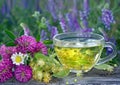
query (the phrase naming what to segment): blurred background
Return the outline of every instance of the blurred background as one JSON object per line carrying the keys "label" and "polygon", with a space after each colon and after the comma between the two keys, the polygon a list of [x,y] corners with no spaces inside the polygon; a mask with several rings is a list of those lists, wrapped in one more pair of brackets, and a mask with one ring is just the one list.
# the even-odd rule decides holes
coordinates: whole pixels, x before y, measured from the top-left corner
{"label": "blurred background", "polygon": [[[95,32],[99,33],[105,37],[106,41],[110,41],[114,43],[116,46],[118,51],[118,55],[117,56],[110,64],[116,63],[119,64],[120,56],[120,8],[120,1],[118,0],[0,0],[0,44],[6,43],[4,44],[9,45],[11,44],[11,40],[6,33],[6,30],[12,34],[13,34],[17,37],[23,34],[23,30],[22,27],[24,27],[29,28],[30,32],[30,35],[32,35],[37,38],[40,36],[40,40],[52,40],[52,37],[57,33],[72,31],[79,31],[82,29],[84,33],[89,32]],[[106,53],[107,56],[112,50],[107,48]],[[21,23],[24,23],[24,26],[20,26]],[[12,35],[8,35],[11,36],[12,38]]]}

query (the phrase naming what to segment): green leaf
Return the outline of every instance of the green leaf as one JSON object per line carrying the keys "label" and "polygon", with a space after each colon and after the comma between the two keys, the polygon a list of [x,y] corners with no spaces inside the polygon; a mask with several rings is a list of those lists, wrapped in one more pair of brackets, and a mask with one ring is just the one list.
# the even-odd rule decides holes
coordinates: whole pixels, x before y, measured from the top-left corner
{"label": "green leaf", "polygon": [[36,38],[36,41],[39,42],[40,40],[40,35],[38,34]]}
{"label": "green leaf", "polygon": [[36,53],[34,57],[34,58],[38,60],[38,59],[42,59],[46,61],[48,57],[41,53]]}
{"label": "green leaf", "polygon": [[53,41],[51,40],[44,40],[43,43],[46,44],[53,44]]}
{"label": "green leaf", "polygon": [[6,46],[15,46],[15,45],[14,41],[9,41],[11,42],[6,43]]}
{"label": "green leaf", "polygon": [[5,33],[14,41],[16,38],[16,36],[10,31],[9,30],[5,30]]}
{"label": "green leaf", "polygon": [[114,67],[110,65],[106,64],[100,64],[102,65],[97,65],[93,67],[100,70],[106,70],[111,72],[112,70],[113,72]]}
{"label": "green leaf", "polygon": [[19,36],[24,35],[24,31],[22,29],[19,33]]}
{"label": "green leaf", "polygon": [[63,67],[60,67],[59,72],[55,73],[53,73],[53,76],[58,78],[62,78],[66,76],[68,76],[68,75],[70,72],[70,70]]}

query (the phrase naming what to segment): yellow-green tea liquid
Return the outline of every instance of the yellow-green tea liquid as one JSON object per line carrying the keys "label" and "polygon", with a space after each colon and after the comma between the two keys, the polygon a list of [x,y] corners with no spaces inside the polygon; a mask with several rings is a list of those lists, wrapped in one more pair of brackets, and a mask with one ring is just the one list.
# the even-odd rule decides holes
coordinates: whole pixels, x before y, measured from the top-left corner
{"label": "yellow-green tea liquid", "polygon": [[77,47],[79,48],[75,47],[61,47],[55,46],[55,50],[57,54],[58,58],[63,66],[68,67],[70,69],[81,71],[87,72],[88,71],[94,66],[99,59],[101,52],[102,48],[101,44],[100,46],[86,47]]}

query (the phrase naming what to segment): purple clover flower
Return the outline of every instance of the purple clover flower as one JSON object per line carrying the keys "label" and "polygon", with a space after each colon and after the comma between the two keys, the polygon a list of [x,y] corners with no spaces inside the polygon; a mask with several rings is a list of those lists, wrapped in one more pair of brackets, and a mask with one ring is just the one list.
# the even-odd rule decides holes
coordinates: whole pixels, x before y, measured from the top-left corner
{"label": "purple clover flower", "polygon": [[17,38],[15,42],[17,45],[16,49],[17,49],[18,52],[26,53],[29,52],[33,52],[36,45],[36,39],[34,37],[30,36],[22,35],[21,37]]}
{"label": "purple clover flower", "polygon": [[38,42],[37,41],[36,46],[34,50],[34,53],[39,52],[40,52],[45,55],[49,54],[48,53],[47,48],[45,44],[42,43],[44,42]]}
{"label": "purple clover flower", "polygon": [[14,72],[15,77],[17,81],[18,80],[20,82],[28,82],[32,77],[32,68],[31,70],[30,66],[20,65],[21,66],[17,66]]}
{"label": "purple clover flower", "polygon": [[3,57],[5,56],[0,56],[3,58],[0,60],[0,82],[4,82],[13,77],[12,70],[13,65],[11,60],[9,59],[4,59]]}
{"label": "purple clover flower", "polygon": [[102,21],[105,26],[109,31],[110,29],[110,27],[112,23],[115,23],[114,17],[112,11],[108,9],[102,9]]}
{"label": "purple clover flower", "polygon": [[4,45],[3,44],[0,48],[0,54],[3,58],[4,59],[10,59],[11,55],[17,51],[16,48],[17,47],[7,47]]}

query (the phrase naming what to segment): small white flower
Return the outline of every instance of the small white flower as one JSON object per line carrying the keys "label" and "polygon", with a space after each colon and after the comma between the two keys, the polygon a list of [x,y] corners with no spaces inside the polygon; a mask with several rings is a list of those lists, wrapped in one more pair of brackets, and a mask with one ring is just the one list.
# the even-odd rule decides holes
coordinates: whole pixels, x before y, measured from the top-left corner
{"label": "small white flower", "polygon": [[16,53],[11,56],[11,58],[13,62],[13,64],[17,65],[24,64],[24,59],[29,56],[27,54],[23,54],[20,52],[18,53]]}

